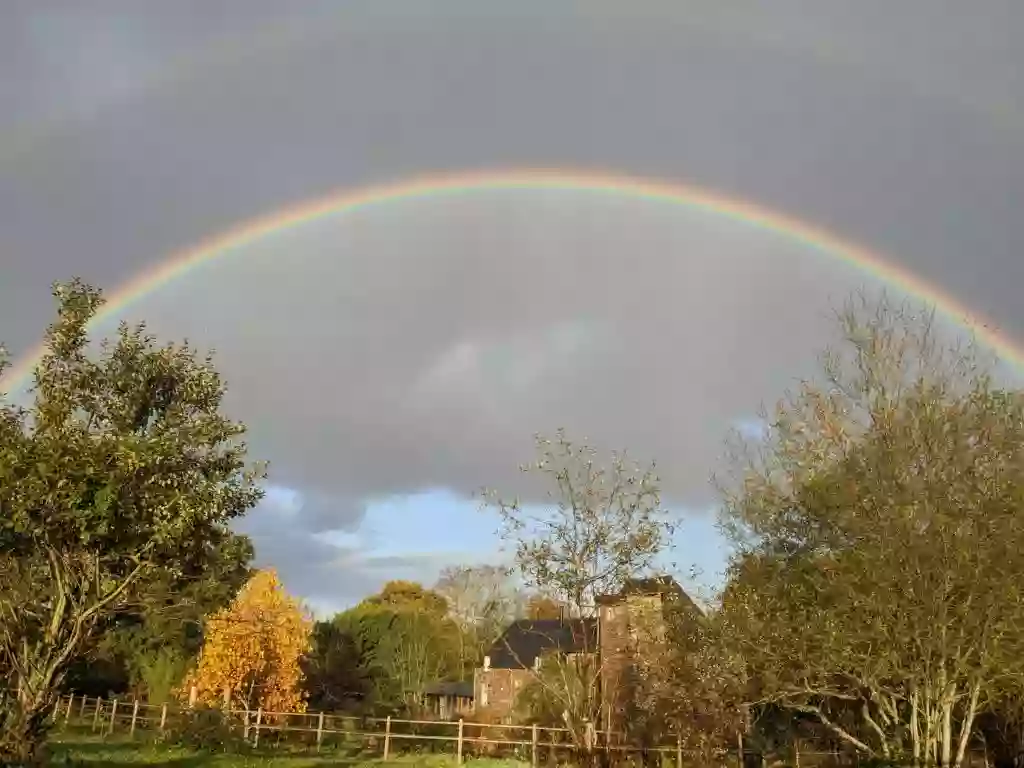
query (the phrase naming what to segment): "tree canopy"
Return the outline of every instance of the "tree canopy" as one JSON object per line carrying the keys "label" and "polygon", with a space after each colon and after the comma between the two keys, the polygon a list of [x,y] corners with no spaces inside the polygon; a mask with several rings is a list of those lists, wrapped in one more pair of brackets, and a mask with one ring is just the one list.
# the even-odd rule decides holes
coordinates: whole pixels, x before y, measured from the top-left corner
{"label": "tree canopy", "polygon": [[777,407],[768,445],[746,464],[727,497],[726,517],[741,551],[733,566],[722,606],[730,641],[751,672],[751,703],[776,705],[809,715],[850,748],[872,757],[959,766],[971,741],[978,712],[1006,680],[1021,681],[1024,632],[1024,516],[1024,398],[996,388],[970,349],[942,347],[931,316],[884,304],[878,307],[850,306],[841,317],[845,345],[826,358],[822,383],[809,382]]}
{"label": "tree canopy", "polygon": [[204,642],[195,670],[185,679],[182,694],[187,699],[195,686],[199,701],[212,705],[227,701],[250,710],[261,707],[274,712],[299,712],[305,709],[301,661],[311,647],[310,639],[313,623],[300,603],[286,592],[272,568],[256,572],[228,607],[211,616],[207,622]]}
{"label": "tree canopy", "polygon": [[231,536],[228,524],[254,506],[261,497],[262,468],[246,463],[245,427],[221,414],[225,387],[212,362],[187,345],[158,345],[143,325],[122,325],[116,337],[91,354],[87,328],[104,301],[99,291],[77,280],[53,287],[59,314],[44,336],[44,354],[34,370],[30,406],[0,405],[0,582],[0,663],[17,677],[17,704],[0,725],[0,758],[28,763],[40,759],[46,718],[71,664],[96,642],[99,631],[113,615],[135,606],[152,606],[151,597],[170,582],[201,572]]}

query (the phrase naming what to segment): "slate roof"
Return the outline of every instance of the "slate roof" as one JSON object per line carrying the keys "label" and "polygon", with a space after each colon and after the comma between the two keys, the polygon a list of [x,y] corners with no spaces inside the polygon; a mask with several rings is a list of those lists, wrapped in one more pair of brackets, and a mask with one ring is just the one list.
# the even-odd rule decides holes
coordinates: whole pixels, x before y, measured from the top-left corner
{"label": "slate roof", "polygon": [[564,653],[572,653],[586,650],[595,652],[597,644],[597,621],[593,619],[546,619],[536,620],[525,619],[514,621],[492,645],[488,652],[491,669],[523,669],[532,667],[537,657],[547,652],[556,651]]}

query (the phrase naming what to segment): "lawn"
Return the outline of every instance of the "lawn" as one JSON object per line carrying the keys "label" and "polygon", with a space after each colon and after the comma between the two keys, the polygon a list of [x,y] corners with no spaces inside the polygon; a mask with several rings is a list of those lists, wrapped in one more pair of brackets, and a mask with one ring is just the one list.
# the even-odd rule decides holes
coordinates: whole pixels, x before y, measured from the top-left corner
{"label": "lawn", "polygon": [[[355,758],[341,754],[299,754],[275,753],[270,750],[253,754],[210,754],[178,747],[157,745],[125,740],[79,739],[72,741],[58,741],[51,745],[51,766],[166,766],[173,768],[294,768],[346,765],[355,768],[383,768],[388,765],[403,768],[455,768],[455,758],[447,755],[428,754],[418,755],[398,755],[386,762],[381,759]],[[470,768],[523,768],[524,764],[515,761],[480,758],[463,762]]]}

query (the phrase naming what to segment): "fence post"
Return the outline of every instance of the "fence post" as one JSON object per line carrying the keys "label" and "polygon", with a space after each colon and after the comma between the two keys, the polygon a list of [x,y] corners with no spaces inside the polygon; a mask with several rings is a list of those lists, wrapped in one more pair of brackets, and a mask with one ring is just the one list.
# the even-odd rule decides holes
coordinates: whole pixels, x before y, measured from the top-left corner
{"label": "fence post", "polygon": [[93,732],[97,731],[99,726],[99,720],[101,711],[101,707],[102,697],[97,697],[94,715],[92,728]]}
{"label": "fence post", "polygon": [[800,743],[799,738],[794,738],[794,764],[795,768],[800,768]]}
{"label": "fence post", "polygon": [[71,715],[74,698],[74,694],[73,693],[69,695],[68,703],[65,715],[65,727],[67,727],[69,723]]}
{"label": "fence post", "polygon": [[188,705],[190,709],[194,708],[196,704],[197,700],[198,693],[197,686],[193,685],[190,688]]}
{"label": "fence post", "polygon": [[321,743],[323,734],[324,720],[324,714],[321,710],[318,717],[317,734],[316,738],[317,750],[319,752],[321,747]]}
{"label": "fence post", "polygon": [[259,741],[260,727],[262,719],[262,707],[259,707],[257,712],[256,721],[254,728],[254,747],[258,747]]}
{"label": "fence post", "polygon": [[391,716],[389,715],[386,719],[386,723],[383,753],[383,760],[387,761],[389,757],[390,745],[391,721]]}
{"label": "fence post", "polygon": [[248,707],[248,701],[245,704],[245,709],[243,715],[243,738],[247,740],[249,738],[250,730],[250,711]]}
{"label": "fence post", "polygon": [[457,758],[457,764],[461,765],[463,761],[463,746],[464,726],[464,722],[461,717],[458,722]]}
{"label": "fence post", "polygon": [[79,718],[84,719],[85,712],[87,704],[88,697],[85,695],[83,695],[80,709]]}
{"label": "fence post", "polygon": [[681,735],[677,735],[677,746],[676,753],[677,761],[676,759],[677,768],[682,768],[682,750]]}
{"label": "fence post", "polygon": [[134,739],[134,734],[136,726],[139,707],[139,701],[137,698],[134,700],[130,728],[130,737]]}
{"label": "fence post", "polygon": [[531,764],[532,768],[537,768],[538,762],[538,727],[537,723],[533,723],[531,730]]}
{"label": "fence post", "polygon": [[118,700],[115,698],[112,703],[112,707],[109,726],[108,730],[108,734],[112,734],[114,729],[116,716],[118,705]]}
{"label": "fence post", "polygon": [[160,719],[159,730],[161,734],[164,732],[166,723],[167,711],[167,706],[166,701],[162,706],[161,711],[161,715]]}

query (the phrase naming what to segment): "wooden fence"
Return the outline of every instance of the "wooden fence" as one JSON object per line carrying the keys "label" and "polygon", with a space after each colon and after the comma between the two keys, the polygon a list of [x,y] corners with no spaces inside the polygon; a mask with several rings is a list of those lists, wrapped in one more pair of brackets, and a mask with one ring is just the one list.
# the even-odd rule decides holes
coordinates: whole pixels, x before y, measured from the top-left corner
{"label": "wooden fence", "polygon": [[[356,717],[322,713],[288,713],[231,709],[223,711],[230,716],[246,741],[255,747],[288,747],[314,751],[343,749],[365,755],[376,755],[385,759],[409,751],[452,753],[460,765],[467,757],[490,756],[515,758],[533,765],[560,763],[576,749],[566,728],[449,721]],[[184,725],[190,708],[171,705],[156,705],[137,700],[107,699],[70,695],[60,698],[54,712],[54,723],[57,729],[83,729],[103,736],[118,734],[132,738],[160,738]],[[692,764],[680,744],[649,749],[661,755],[663,764],[677,768]],[[635,746],[605,744],[603,732],[591,730],[589,739],[595,750],[614,750],[624,754],[640,752]]]}
{"label": "wooden fence", "polygon": [[[388,758],[411,752],[430,752],[451,754],[460,765],[467,758],[489,756],[513,758],[537,768],[541,764],[563,764],[578,756],[567,729],[472,722],[359,717],[322,713],[282,713],[259,710],[225,710],[244,739],[254,747],[315,751],[343,751],[354,756]],[[72,695],[60,697],[52,715],[56,730],[87,732],[95,735],[157,740],[188,728],[189,707],[156,705],[133,699],[108,699]],[[803,751],[796,745],[784,755],[745,755],[763,768],[818,768],[860,765],[857,756],[830,752]],[[690,768],[694,766],[737,766],[750,762],[738,760],[738,754],[697,755],[686,751],[679,744],[655,747],[647,750],[660,756],[663,768]],[[590,731],[595,751],[613,749],[623,759],[636,758],[641,750],[631,745],[607,745],[606,733]],[[964,764],[966,768],[990,768],[987,756],[970,750]],[[0,689],[0,708],[6,703],[6,691]]]}

